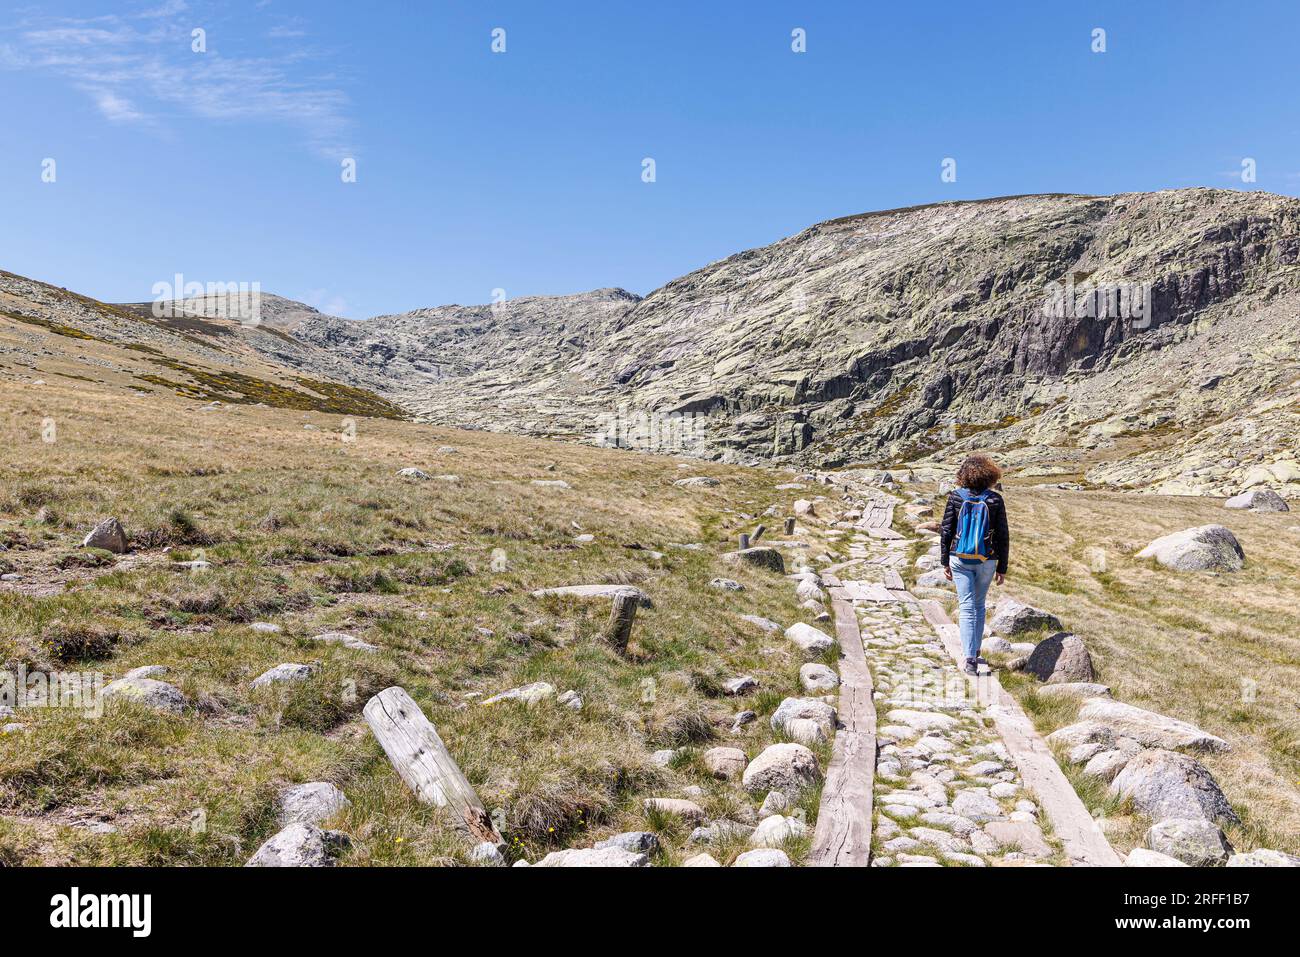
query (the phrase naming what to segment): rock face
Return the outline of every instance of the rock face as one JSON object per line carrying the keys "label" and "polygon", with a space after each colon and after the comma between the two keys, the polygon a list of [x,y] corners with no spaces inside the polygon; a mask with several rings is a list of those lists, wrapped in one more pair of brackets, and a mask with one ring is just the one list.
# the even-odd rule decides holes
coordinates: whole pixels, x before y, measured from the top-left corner
{"label": "rock face", "polygon": [[1037,644],[1024,663],[1023,670],[1035,676],[1039,680],[1049,684],[1092,682],[1095,676],[1091,658],[1082,639],[1070,633],[1060,632],[1050,636]]}
{"label": "rock face", "polygon": [[1233,852],[1233,848],[1217,825],[1198,818],[1188,819],[1171,818],[1156,823],[1144,835],[1144,844],[1147,848],[1173,858],[1189,866],[1203,867],[1225,865]]}
{"label": "rock face", "polygon": [[1045,629],[1059,630],[1063,627],[1060,619],[1050,613],[1007,597],[998,603],[988,624],[988,631],[993,634],[1008,638],[1029,632]]}
{"label": "rock face", "polygon": [[1144,746],[1172,750],[1191,750],[1213,752],[1228,750],[1231,746],[1227,741],[1185,722],[1119,702],[1106,699],[1092,699],[1087,702],[1079,712],[1080,719],[1108,726],[1119,736],[1132,738]]}
{"label": "rock face", "polygon": [[1254,488],[1228,499],[1225,503],[1225,507],[1231,509],[1244,509],[1267,512],[1285,512],[1290,510],[1286,501],[1270,488]]}
{"label": "rock face", "polygon": [[125,531],[118,519],[110,517],[97,524],[83,539],[82,546],[103,549],[118,554],[126,553],[129,547]]}
{"label": "rock face", "polygon": [[771,744],[747,766],[743,775],[743,787],[752,794],[778,790],[788,798],[794,798],[805,788],[818,782],[822,778],[816,756],[805,746],[795,743]]}
{"label": "rock face", "polygon": [[315,867],[334,866],[337,858],[350,844],[348,837],[340,832],[323,830],[311,824],[295,823],[289,825],[265,842],[245,865],[251,867]]}
{"label": "rock face", "polygon": [[1180,753],[1158,749],[1143,752],[1130,759],[1124,768],[1115,778],[1110,787],[1111,794],[1131,799],[1137,811],[1157,821],[1173,818],[1202,820],[1225,825],[1241,823],[1209,771],[1192,757]]}
{"label": "rock face", "polygon": [[1207,525],[1188,529],[1158,538],[1137,554],[1137,558],[1153,558],[1163,566],[1179,571],[1238,571],[1244,566],[1244,551],[1231,531],[1222,525]]}

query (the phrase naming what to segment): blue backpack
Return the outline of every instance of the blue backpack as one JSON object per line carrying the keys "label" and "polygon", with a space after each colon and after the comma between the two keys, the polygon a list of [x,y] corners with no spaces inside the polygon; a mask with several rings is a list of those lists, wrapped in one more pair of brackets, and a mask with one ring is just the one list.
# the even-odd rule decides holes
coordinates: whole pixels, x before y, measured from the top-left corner
{"label": "blue backpack", "polygon": [[956,490],[962,499],[957,522],[956,541],[952,548],[952,554],[963,559],[984,561],[989,559],[988,549],[985,542],[989,518],[986,493],[973,494],[963,487]]}

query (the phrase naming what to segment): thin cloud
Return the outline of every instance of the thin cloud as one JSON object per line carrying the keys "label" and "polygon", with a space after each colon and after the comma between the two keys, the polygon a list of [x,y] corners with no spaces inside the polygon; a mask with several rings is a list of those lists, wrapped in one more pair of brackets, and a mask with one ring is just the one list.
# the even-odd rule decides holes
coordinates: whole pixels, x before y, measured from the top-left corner
{"label": "thin cloud", "polygon": [[[192,13],[184,0],[168,0],[161,5],[126,15],[110,15],[84,19],[30,17],[17,26],[15,42],[0,44],[0,67],[53,74],[87,95],[103,117],[110,122],[158,126],[167,114],[178,111],[212,122],[271,122],[298,128],[310,148],[330,158],[354,155],[349,97],[330,80],[305,72],[314,56],[304,51],[273,57],[239,55],[219,50],[213,32],[209,31],[207,53],[192,52],[191,31],[205,19]],[[300,33],[299,24],[292,22],[271,29],[282,39]]]}

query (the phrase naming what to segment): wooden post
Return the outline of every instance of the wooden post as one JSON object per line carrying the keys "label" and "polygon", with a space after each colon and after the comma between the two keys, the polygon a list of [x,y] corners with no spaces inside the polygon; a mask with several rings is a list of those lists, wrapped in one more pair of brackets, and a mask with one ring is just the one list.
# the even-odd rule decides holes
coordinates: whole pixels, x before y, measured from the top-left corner
{"label": "wooden post", "polygon": [[750,548],[750,536],[746,533],[739,533],[739,549],[744,550]]}
{"label": "wooden post", "polygon": [[607,631],[607,640],[620,652],[625,651],[629,641],[640,597],[633,591],[615,593],[613,597],[612,611]]}
{"label": "wooden post", "polygon": [[440,738],[434,727],[404,688],[393,686],[370,698],[363,711],[364,718],[402,780],[411,788],[421,803],[447,808],[456,827],[473,843],[501,843],[502,839],[473,788],[463,774]]}
{"label": "wooden post", "polygon": [[794,534],[795,528],[795,518],[787,518],[785,521],[785,534],[790,535]]}
{"label": "wooden post", "polygon": [[762,536],[766,530],[765,525],[759,524],[751,537],[751,543],[756,543]]}

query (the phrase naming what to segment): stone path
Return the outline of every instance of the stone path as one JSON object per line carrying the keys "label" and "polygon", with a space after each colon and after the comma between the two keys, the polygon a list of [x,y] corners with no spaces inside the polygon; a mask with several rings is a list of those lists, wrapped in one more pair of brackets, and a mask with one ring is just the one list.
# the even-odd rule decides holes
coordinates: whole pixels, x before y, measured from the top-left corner
{"label": "stone path", "polygon": [[[990,866],[1089,863],[1065,847],[1039,821],[1047,818],[1036,796],[1026,786],[1019,764],[1026,742],[1016,740],[1015,755],[1001,732],[1008,728],[999,689],[989,691],[987,676],[972,681],[960,671],[938,621],[943,609],[927,609],[905,589],[898,570],[905,565],[911,541],[888,528],[896,498],[874,494],[848,540],[850,560],[823,572],[842,645],[858,631],[872,689],[871,730],[878,747],[870,800],[857,805],[869,807],[872,820],[871,866]],[[821,817],[847,813],[845,808],[829,801],[824,790],[818,832],[838,830]],[[1028,732],[1056,768],[1045,746],[1029,726]],[[843,648],[846,663],[855,655]]]}

